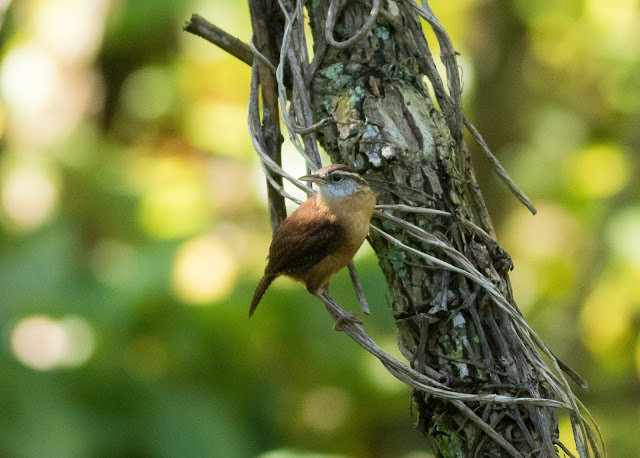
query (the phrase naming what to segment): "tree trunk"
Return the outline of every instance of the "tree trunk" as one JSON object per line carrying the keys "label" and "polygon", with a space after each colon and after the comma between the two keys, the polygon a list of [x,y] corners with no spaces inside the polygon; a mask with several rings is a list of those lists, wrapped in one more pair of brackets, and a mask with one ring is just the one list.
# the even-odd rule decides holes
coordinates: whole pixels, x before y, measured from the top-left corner
{"label": "tree trunk", "polygon": [[[329,116],[333,121],[319,131],[318,139],[334,162],[350,164],[363,173],[376,190],[378,204],[400,204],[442,210],[449,214],[411,213],[402,215],[405,221],[428,232],[465,255],[514,306],[508,274],[512,264],[509,256],[488,234],[494,234],[471,168],[470,159],[455,122],[434,107],[426,84],[421,52],[427,46],[418,19],[405,3],[388,1],[383,6],[389,14],[384,18],[380,13],[369,33],[354,46],[339,48],[329,46],[312,83],[312,103],[315,121]],[[398,328],[400,349],[415,370],[425,373],[427,366],[439,372],[450,388],[469,393],[496,393],[514,396],[549,397],[551,392],[532,366],[530,351],[522,345],[514,332],[511,318],[496,308],[487,292],[459,273],[436,267],[393,243],[376,232],[372,232],[371,241],[391,291],[394,318]],[[416,390],[411,393],[418,429],[430,438],[434,450],[440,457],[507,456],[507,452],[450,403]],[[541,456],[555,455],[559,424],[554,410],[540,407],[469,403],[470,407],[524,455],[534,451]],[[347,2],[334,30],[334,40],[341,41],[355,35],[369,17],[370,8],[359,2]],[[413,237],[405,225],[374,218],[373,224],[419,252],[442,257],[442,250]],[[325,28],[330,0],[306,1],[316,50],[325,38]]]}
{"label": "tree trunk", "polygon": [[[250,0],[256,48],[249,108],[249,132],[269,178],[272,223],[275,227],[283,216],[281,176],[287,176],[279,162],[276,94],[289,135],[311,169],[319,164],[318,140],[334,162],[352,165],[363,174],[375,190],[382,212],[374,214],[370,239],[389,287],[400,349],[415,372],[378,350],[360,325],[347,323],[345,332],[381,360],[390,372],[413,387],[412,405],[417,417],[417,428],[429,438],[436,455],[444,457],[558,456],[559,449],[570,454],[559,439],[556,408],[564,408],[570,419],[579,456],[601,456],[595,435],[584,419],[561,369],[580,383],[579,377],[558,361],[522,317],[514,301],[507,272],[513,267],[509,256],[498,244],[461,134],[466,126],[508,186],[527,207],[536,212],[507,176],[462,111],[455,53],[447,34],[423,0],[424,9],[411,0],[306,0],[315,53],[313,62],[308,62],[300,3],[293,0]],[[252,49],[195,15],[184,28],[211,41],[249,64]],[[427,20],[437,36],[447,74],[448,91],[437,71],[416,13]],[[333,311],[337,305],[326,297],[319,296]],[[439,108],[431,101],[429,88],[433,90]],[[259,92],[264,100],[260,109]]]}

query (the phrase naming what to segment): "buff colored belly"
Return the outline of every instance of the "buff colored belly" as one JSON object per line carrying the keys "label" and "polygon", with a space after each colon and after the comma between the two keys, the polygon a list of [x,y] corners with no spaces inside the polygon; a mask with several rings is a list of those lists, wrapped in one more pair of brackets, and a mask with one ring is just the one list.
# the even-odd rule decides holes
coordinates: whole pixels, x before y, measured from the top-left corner
{"label": "buff colored belly", "polygon": [[342,205],[331,205],[331,213],[335,215],[343,226],[345,230],[346,239],[342,246],[335,252],[327,256],[306,272],[300,280],[304,282],[309,292],[314,293],[328,282],[331,277],[349,263],[364,241],[369,231],[371,215],[375,205],[375,197],[371,191],[367,193],[360,193],[348,199],[343,199]]}
{"label": "buff colored belly", "polygon": [[347,265],[356,253],[360,245],[343,248],[333,254],[326,257],[308,271],[303,280],[309,292],[314,293],[321,287],[328,283],[329,279],[336,273]]}
{"label": "buff colored belly", "polygon": [[368,219],[365,224],[358,224],[357,231],[352,231],[347,241],[334,253],[329,255],[309,270],[302,281],[305,283],[308,291],[314,293],[321,287],[328,283],[330,277],[346,266],[351,260],[362,244],[368,233],[369,225]]}

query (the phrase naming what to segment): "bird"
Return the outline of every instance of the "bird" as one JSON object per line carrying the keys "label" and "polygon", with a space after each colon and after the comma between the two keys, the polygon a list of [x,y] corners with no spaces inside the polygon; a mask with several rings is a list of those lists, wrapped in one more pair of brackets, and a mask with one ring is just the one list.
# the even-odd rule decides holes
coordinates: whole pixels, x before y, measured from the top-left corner
{"label": "bird", "polygon": [[324,288],[328,288],[330,278],[349,263],[368,235],[371,217],[375,208],[376,200],[375,194],[365,179],[352,167],[342,164],[332,164],[298,179],[317,185],[318,191],[299,206],[275,231],[269,250],[268,261],[264,274],[257,286],[250,306],[249,315],[251,317],[267,289],[276,278],[283,275],[305,284],[308,293],[315,294]]}

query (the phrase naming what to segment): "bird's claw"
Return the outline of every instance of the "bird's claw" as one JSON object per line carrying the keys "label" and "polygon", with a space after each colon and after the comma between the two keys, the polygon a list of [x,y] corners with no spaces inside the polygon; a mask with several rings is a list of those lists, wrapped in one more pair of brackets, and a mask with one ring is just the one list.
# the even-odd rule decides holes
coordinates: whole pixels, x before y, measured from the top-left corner
{"label": "bird's claw", "polygon": [[342,327],[344,323],[357,324],[362,324],[362,320],[352,313],[348,312],[340,315],[335,318],[335,322],[333,328],[336,331],[343,331],[343,327]]}

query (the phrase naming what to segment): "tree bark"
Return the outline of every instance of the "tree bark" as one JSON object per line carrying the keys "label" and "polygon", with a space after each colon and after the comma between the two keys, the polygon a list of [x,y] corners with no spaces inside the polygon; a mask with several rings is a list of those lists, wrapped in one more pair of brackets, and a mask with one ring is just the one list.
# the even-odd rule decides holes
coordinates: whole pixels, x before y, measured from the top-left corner
{"label": "tree bark", "polygon": [[[572,456],[558,437],[557,408],[568,411],[580,457],[601,456],[597,437],[585,420],[562,371],[584,386],[584,382],[553,355],[522,317],[513,299],[508,273],[513,266],[510,257],[498,244],[461,134],[466,126],[497,172],[520,201],[535,214],[533,206],[516,187],[462,111],[455,53],[447,35],[424,0],[422,8],[411,0],[304,0],[313,36],[314,60],[309,64],[300,2],[289,0],[250,0],[255,44],[259,54],[253,58],[252,88],[249,106],[249,132],[270,177],[270,209],[274,230],[283,217],[281,176],[298,185],[281,167],[279,153],[280,137],[276,114],[278,106],[288,108],[282,115],[292,140],[311,168],[320,163],[316,140],[320,142],[334,162],[349,164],[358,169],[375,189],[380,210],[374,215],[370,239],[389,287],[400,349],[415,372],[380,350],[358,323],[347,323],[343,331],[380,360],[391,373],[411,386],[417,428],[428,437],[436,455],[444,457],[558,456],[559,449]],[[247,45],[236,42],[195,15],[184,27],[248,62]],[[447,74],[448,91],[438,73],[416,12],[427,20],[437,36]],[[328,296],[318,295],[333,315],[341,309]],[[261,120],[258,93],[263,97]],[[438,107],[429,97],[432,88]]]}
{"label": "tree bark", "polygon": [[[354,46],[339,49],[329,45],[310,86],[315,120],[330,117],[333,121],[319,131],[318,139],[333,161],[352,165],[363,173],[376,190],[378,204],[403,204],[447,211],[448,216],[420,213],[402,215],[405,221],[428,232],[465,255],[514,306],[508,272],[512,266],[510,257],[488,234],[494,233],[472,171],[469,156],[454,123],[435,107],[427,87],[421,51],[427,45],[418,21],[405,2],[383,2],[387,16],[379,15],[369,33]],[[487,293],[461,274],[434,267],[373,231],[371,241],[389,286],[400,349],[415,370],[425,373],[427,366],[442,374],[448,386],[462,392],[539,397],[551,396],[548,387],[536,374],[530,352],[517,338],[510,318],[496,308]],[[417,428],[429,438],[436,454],[447,457],[478,456],[508,456],[507,452],[483,433],[475,423],[448,402],[414,390],[411,403],[417,414]],[[471,408],[514,446],[522,455],[555,456],[559,428],[555,411],[540,407],[469,403]],[[370,9],[365,2],[347,2],[334,30],[334,40],[342,41],[354,36],[369,17]],[[419,252],[442,256],[442,251],[413,237],[406,226],[388,220],[374,219],[373,224]],[[311,0],[306,2],[316,49],[323,42],[330,0]]]}
{"label": "tree bark", "polygon": [[[283,139],[280,129],[280,123],[277,84],[275,76],[267,64],[254,56],[253,64],[256,68],[261,89],[262,105],[261,135],[266,153],[277,163],[281,164],[281,146]],[[249,0],[249,6],[256,49],[270,62],[277,60],[282,41],[283,19],[281,13],[275,0]],[[284,199],[273,185],[267,180],[267,186],[271,226],[273,234],[286,217],[286,211]],[[283,183],[282,177],[272,172],[267,171],[276,185],[282,187]]]}

